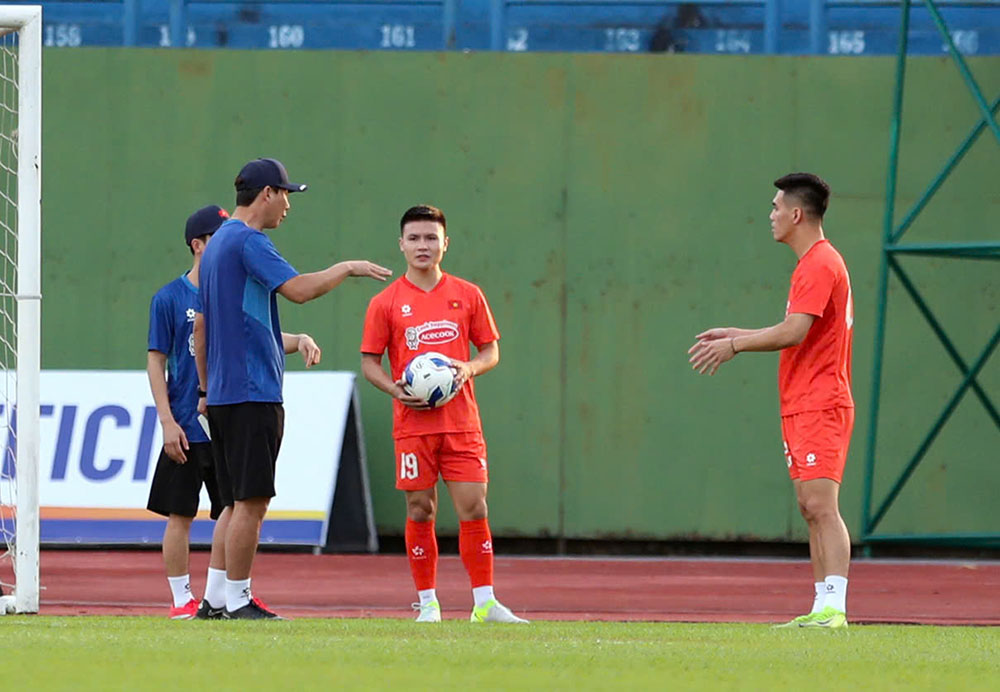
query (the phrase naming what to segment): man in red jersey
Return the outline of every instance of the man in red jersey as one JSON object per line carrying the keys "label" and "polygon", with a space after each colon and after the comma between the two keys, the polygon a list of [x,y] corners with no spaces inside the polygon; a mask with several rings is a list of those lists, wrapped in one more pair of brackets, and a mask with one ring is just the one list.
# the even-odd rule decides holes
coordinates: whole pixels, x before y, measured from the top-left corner
{"label": "man in red jersey", "polygon": [[[366,314],[361,351],[362,372],[369,382],[395,399],[393,427],[396,463],[396,487],[405,492],[407,505],[405,537],[410,566],[419,597],[417,622],[441,622],[440,606],[436,596],[436,572],[438,553],[434,524],[438,504],[437,483],[439,475],[444,479],[460,522],[459,551],[470,578],[475,604],[470,618],[472,622],[526,623],[497,601],[493,591],[493,558],[492,541],[487,519],[487,453],[472,379],[493,369],[499,361],[499,334],[489,307],[478,286],[442,271],[440,265],[449,243],[444,213],[432,206],[415,206],[406,211],[401,220],[400,249],[407,262],[407,272],[372,299]],[[435,410],[406,391],[401,374],[411,358],[425,351],[436,351],[450,358],[459,391],[450,402]],[[387,350],[391,375],[382,368],[382,356]],[[470,343],[476,346],[477,355],[471,359]]]}
{"label": "man in red jersey", "polygon": [[762,329],[714,328],[701,333],[689,351],[693,368],[700,373],[714,374],[719,366],[744,351],[779,351],[779,389],[784,452],[801,514],[808,524],[810,555],[814,576],[815,596],[812,611],[789,622],[786,626],[846,628],[846,596],[850,551],[850,536],[839,512],[838,495],[854,421],[854,406],[851,391],[851,363],[853,324],[853,307],[850,280],[843,258],[825,238],[822,223],[830,192],[828,185],[816,175],[795,172],[773,182],[778,191],[772,202],[771,227],[774,240],[787,244],[799,258],[791,280],[785,319],[779,324]]}

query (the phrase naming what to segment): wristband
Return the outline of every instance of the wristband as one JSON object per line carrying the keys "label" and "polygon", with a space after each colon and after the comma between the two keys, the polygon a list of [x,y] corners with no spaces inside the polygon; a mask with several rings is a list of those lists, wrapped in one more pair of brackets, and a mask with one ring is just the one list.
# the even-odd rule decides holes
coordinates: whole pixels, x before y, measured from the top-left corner
{"label": "wristband", "polygon": [[206,391],[199,388],[197,391],[198,398],[205,398],[207,397],[207,393]]}

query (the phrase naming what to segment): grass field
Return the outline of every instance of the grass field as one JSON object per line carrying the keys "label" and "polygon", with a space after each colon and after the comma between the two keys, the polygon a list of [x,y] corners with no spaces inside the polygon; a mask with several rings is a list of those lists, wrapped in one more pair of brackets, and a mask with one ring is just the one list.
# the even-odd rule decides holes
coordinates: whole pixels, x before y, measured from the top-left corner
{"label": "grass field", "polygon": [[6,660],[5,689],[321,689],[341,688],[364,689],[772,689],[807,687],[812,690],[855,688],[860,689],[995,690],[1000,679],[1000,629],[915,626],[854,626],[847,632],[776,630],[764,625],[564,622],[537,622],[527,626],[476,626],[456,620],[423,627],[400,620],[308,619],[284,622],[177,622],[151,617],[17,617],[0,617],[0,655]]}

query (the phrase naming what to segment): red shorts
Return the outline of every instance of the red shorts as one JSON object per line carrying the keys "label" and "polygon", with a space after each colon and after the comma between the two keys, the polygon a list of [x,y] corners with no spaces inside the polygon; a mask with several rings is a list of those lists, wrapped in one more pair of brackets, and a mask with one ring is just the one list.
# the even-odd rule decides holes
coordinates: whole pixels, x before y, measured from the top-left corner
{"label": "red shorts", "polygon": [[781,422],[784,450],[790,477],[794,480],[804,481],[825,478],[841,482],[854,422],[855,411],[853,407],[838,407],[819,411],[809,411],[782,417]]}
{"label": "red shorts", "polygon": [[396,489],[410,491],[421,490],[433,487],[440,476],[447,481],[487,483],[488,477],[486,445],[481,432],[463,433],[442,433],[395,439],[396,473]]}

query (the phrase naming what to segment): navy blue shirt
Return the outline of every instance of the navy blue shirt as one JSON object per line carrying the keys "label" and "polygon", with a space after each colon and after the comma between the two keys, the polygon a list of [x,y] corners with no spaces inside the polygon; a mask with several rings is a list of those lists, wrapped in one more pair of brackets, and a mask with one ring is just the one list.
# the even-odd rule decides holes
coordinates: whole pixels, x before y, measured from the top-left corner
{"label": "navy blue shirt", "polygon": [[194,356],[193,327],[196,312],[201,311],[198,291],[185,274],[164,286],[156,293],[151,301],[148,340],[148,350],[167,354],[167,384],[169,405],[174,418],[184,431],[189,442],[205,442],[209,441],[197,419],[197,394],[198,380]]}
{"label": "navy blue shirt", "polygon": [[222,223],[206,247],[200,266],[200,291],[206,330],[208,380],[207,401],[208,405],[223,405],[247,402],[282,402],[282,384],[285,358],[277,309],[276,288],[299,273],[279,254],[268,236],[235,218]]}

